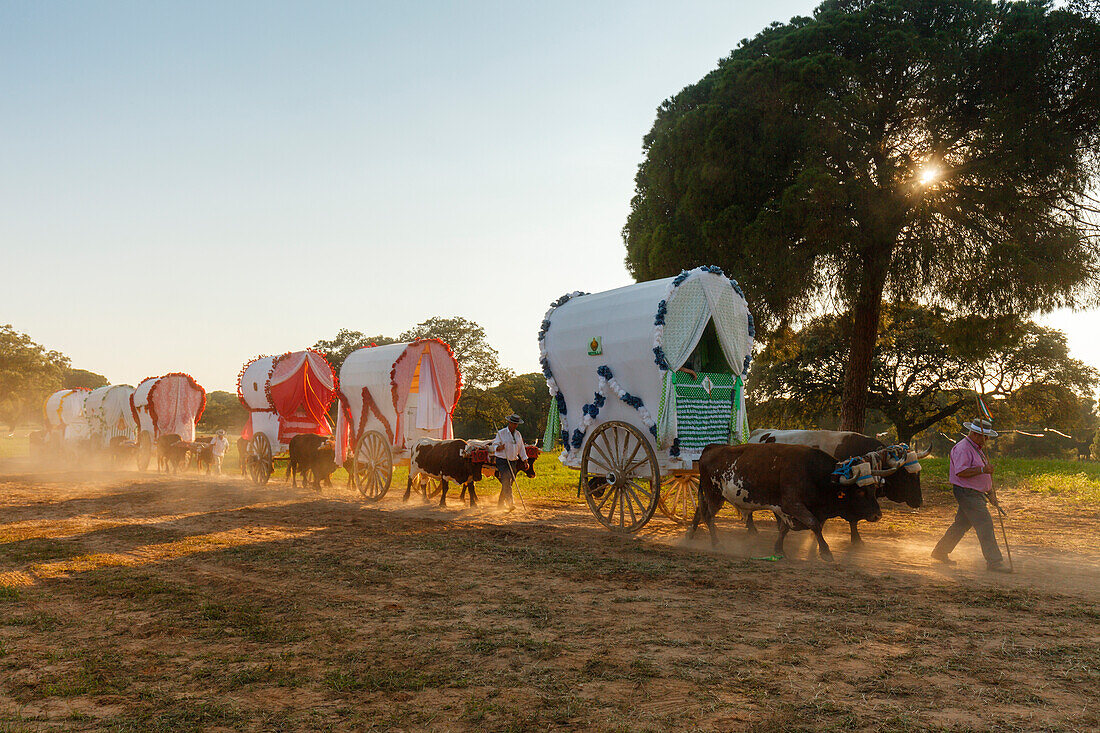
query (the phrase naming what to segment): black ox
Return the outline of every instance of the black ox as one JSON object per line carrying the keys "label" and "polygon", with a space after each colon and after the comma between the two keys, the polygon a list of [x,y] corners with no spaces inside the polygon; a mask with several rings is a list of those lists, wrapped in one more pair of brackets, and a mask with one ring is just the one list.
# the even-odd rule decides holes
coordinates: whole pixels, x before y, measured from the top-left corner
{"label": "black ox", "polygon": [[824,521],[831,517],[844,515],[875,522],[881,517],[871,468],[865,461],[846,478],[836,475],[837,461],[824,451],[806,446],[770,443],[729,446],[715,443],[704,449],[699,462],[700,474],[699,503],[687,536],[692,537],[702,521],[707,524],[713,545],[718,543],[714,518],[725,502],[729,501],[745,515],[760,510],[773,510],[779,521],[779,532],[774,551],[782,555],[785,536],[791,530],[810,530],[816,535],[821,557],[831,561],[832,555],[821,531]]}
{"label": "black ox", "polygon": [[[781,430],[759,429],[752,432],[748,442],[765,444],[773,443],[809,446],[824,451],[838,461],[842,461],[886,449],[886,445],[875,438],[857,432],[822,430]],[[902,469],[883,476],[878,489],[878,496],[899,503],[903,503],[915,508],[922,507],[923,499],[919,473]],[[840,517],[849,523],[851,542],[855,544],[863,544],[857,525],[859,517],[841,514]],[[746,515],[746,525],[751,532],[756,532],[751,513]],[[926,452],[915,455],[918,460],[927,456]]]}
{"label": "black ox", "polygon": [[304,488],[309,488],[311,483],[315,491],[320,491],[322,482],[331,488],[331,475],[338,467],[335,461],[335,453],[333,441],[329,437],[313,434],[303,434],[292,437],[289,443],[289,458],[286,476],[292,481],[292,487],[297,487],[297,475],[301,474]]}

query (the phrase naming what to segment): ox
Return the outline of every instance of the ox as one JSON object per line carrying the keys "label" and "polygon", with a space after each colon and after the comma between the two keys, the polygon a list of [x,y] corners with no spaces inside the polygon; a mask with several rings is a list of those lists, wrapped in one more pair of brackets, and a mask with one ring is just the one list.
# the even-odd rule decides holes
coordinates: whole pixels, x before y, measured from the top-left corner
{"label": "ox", "polygon": [[330,476],[336,469],[334,445],[330,439],[325,436],[313,434],[303,434],[292,437],[289,443],[289,460],[286,476],[291,480],[293,488],[297,488],[297,474],[301,474],[304,488],[309,488],[312,479],[313,488],[320,492],[322,480],[331,487]]}
{"label": "ox", "polygon": [[108,447],[109,455],[112,465],[117,466],[127,460],[132,459],[136,452],[137,445],[133,440],[128,440],[126,436],[115,436],[110,438]]}
{"label": "ox", "polygon": [[[804,445],[824,451],[839,461],[884,450],[888,447],[877,439],[856,432],[821,430],[779,430],[757,429],[751,433],[748,443],[772,443]],[[920,469],[919,460],[927,456],[929,452],[915,453],[906,447],[905,470],[895,471],[885,476],[879,487],[879,496],[917,508],[922,507],[923,500],[919,474]],[[852,544],[861,544],[862,540],[857,528],[858,518],[839,515],[849,523]],[[746,523],[750,531],[756,531],[750,514],[746,514]],[[892,459],[887,465],[897,468],[898,462]]]}
{"label": "ox", "polygon": [[439,506],[446,506],[446,497],[448,490],[448,480],[464,487],[462,497],[469,491],[470,507],[476,506],[477,500],[474,484],[483,477],[482,468],[484,464],[474,462],[467,452],[467,442],[461,439],[443,440],[423,438],[415,444],[412,450],[408,481],[403,501],[408,501],[411,493],[413,480],[424,476],[440,480],[442,482]]}
{"label": "ox", "polygon": [[209,438],[197,440],[194,444],[194,454],[196,462],[196,468],[200,471],[204,470],[207,475],[211,475],[214,463],[213,448]]}
{"label": "ox", "polygon": [[181,442],[181,435],[174,434],[166,434],[159,436],[156,440],[156,450],[158,471],[168,471],[169,467],[168,449],[175,444]]}
{"label": "ox", "polygon": [[181,470],[185,470],[191,457],[197,453],[199,449],[199,444],[192,442],[177,441],[164,449],[164,459],[166,467],[174,474],[178,474]]}
{"label": "ox", "polygon": [[880,473],[867,462],[857,458],[843,465],[823,451],[806,446],[777,444],[748,444],[732,446],[713,444],[705,448],[699,461],[700,475],[699,501],[688,536],[692,537],[701,522],[706,522],[713,546],[718,544],[714,518],[726,500],[745,514],[760,510],[773,510],[779,521],[779,531],[774,553],[782,555],[785,536],[791,530],[811,530],[816,536],[821,557],[831,561],[832,555],[821,531],[825,520],[843,513],[876,522],[881,516],[875,489],[876,476]]}

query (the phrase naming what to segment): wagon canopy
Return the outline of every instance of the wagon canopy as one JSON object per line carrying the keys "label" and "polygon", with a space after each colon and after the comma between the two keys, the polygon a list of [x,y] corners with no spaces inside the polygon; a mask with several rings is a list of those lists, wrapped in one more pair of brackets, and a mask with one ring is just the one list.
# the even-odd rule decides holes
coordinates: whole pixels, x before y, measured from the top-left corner
{"label": "wagon canopy", "polygon": [[130,406],[130,397],[135,389],[129,385],[107,385],[91,391],[85,399],[85,415],[88,422],[91,437],[102,447],[108,446],[112,438],[121,436],[129,440],[134,438],[137,424]]}
{"label": "wagon canopy", "polygon": [[336,378],[332,368],[321,353],[309,349],[276,356],[260,357],[246,364],[238,379],[238,398],[251,413],[241,436],[248,440],[257,432],[277,431],[278,442],[286,444],[296,435],[309,434],[330,435],[331,430],[326,413],[336,393]]}
{"label": "wagon canopy", "polygon": [[64,389],[55,392],[48,397],[44,405],[44,410],[48,429],[52,431],[59,431],[65,440],[79,440],[88,437],[88,426],[84,411],[85,399],[89,392],[85,389]]}
{"label": "wagon canopy", "polygon": [[153,377],[143,380],[134,390],[130,398],[131,410],[140,431],[148,431],[155,439],[161,435],[178,434],[182,440],[189,442],[195,440],[195,427],[205,408],[206,392],[190,375],[183,373],[170,373],[159,377]]}
{"label": "wagon canopy", "polygon": [[[754,336],[753,320],[740,287],[717,267],[701,267],[670,278],[640,283],[597,294],[571,293],[554,302],[544,319],[539,336],[542,368],[553,400],[544,445],[548,450],[555,436],[565,445],[560,458],[566,465],[578,466],[586,434],[592,426],[611,420],[623,421],[645,432],[664,461],[696,459],[707,441],[742,442],[747,436],[742,382],[748,371]],[[698,374],[697,379],[678,371],[686,366]]]}
{"label": "wagon canopy", "polygon": [[342,462],[348,450],[366,430],[375,430],[386,435],[392,446],[402,450],[424,436],[445,440],[453,437],[452,414],[461,394],[462,380],[460,368],[449,345],[438,339],[421,339],[413,342],[361,348],[347,357],[340,371],[340,398],[342,407],[337,421],[337,456]]}

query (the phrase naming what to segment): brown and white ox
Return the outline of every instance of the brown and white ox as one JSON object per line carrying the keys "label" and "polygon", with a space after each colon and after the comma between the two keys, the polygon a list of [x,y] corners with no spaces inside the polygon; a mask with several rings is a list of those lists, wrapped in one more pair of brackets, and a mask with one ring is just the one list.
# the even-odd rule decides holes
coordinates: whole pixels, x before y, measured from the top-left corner
{"label": "brown and white ox", "polygon": [[463,496],[468,490],[470,498],[470,506],[476,506],[477,500],[474,484],[483,477],[482,469],[484,464],[474,461],[467,453],[467,441],[461,439],[441,440],[429,438],[422,438],[413,446],[406,491],[402,499],[407,502],[411,494],[413,481],[425,477],[441,480],[441,493],[439,506],[446,506],[446,497],[449,487],[448,482],[452,482],[463,486]]}
{"label": "brown and white ox", "polygon": [[[875,438],[857,432],[821,430],[784,430],[758,429],[751,433],[748,443],[773,443],[808,446],[824,451],[837,460],[841,461],[875,452],[884,452],[884,468],[893,470],[882,476],[877,495],[916,508],[922,506],[923,500],[919,474],[921,467],[919,461],[928,455],[928,451],[919,453],[905,445],[887,446]],[[857,525],[859,517],[838,515],[849,523],[852,544],[862,544]],[[746,524],[750,531],[756,531],[750,514],[746,514]]]}
{"label": "brown and white ox", "polygon": [[[460,498],[461,500],[469,493],[471,507],[476,506],[477,500],[474,484],[484,477],[486,467],[493,469],[495,465],[473,460],[475,451],[487,449],[492,441],[467,441],[459,439],[441,440],[423,438],[413,447],[407,488],[403,500],[407,501],[411,494],[413,480],[422,476],[441,480],[442,487],[439,505],[446,506],[446,495],[449,488],[448,481],[464,486]],[[533,451],[537,456],[537,447],[526,446],[528,458],[521,469],[528,477],[535,478],[534,460],[530,457]]]}
{"label": "brown and white ox", "polygon": [[874,522],[881,517],[875,489],[877,471],[865,460],[854,458],[850,464],[839,463],[824,451],[806,446],[778,444],[751,444],[735,445],[711,444],[705,448],[699,461],[700,475],[699,502],[688,533],[689,540],[703,521],[707,524],[713,546],[718,544],[714,518],[726,500],[747,515],[760,510],[769,510],[775,513],[780,527],[774,553],[782,555],[785,536],[791,530],[811,530],[816,536],[821,557],[831,561],[832,555],[821,531],[825,520],[833,516],[847,515]]}

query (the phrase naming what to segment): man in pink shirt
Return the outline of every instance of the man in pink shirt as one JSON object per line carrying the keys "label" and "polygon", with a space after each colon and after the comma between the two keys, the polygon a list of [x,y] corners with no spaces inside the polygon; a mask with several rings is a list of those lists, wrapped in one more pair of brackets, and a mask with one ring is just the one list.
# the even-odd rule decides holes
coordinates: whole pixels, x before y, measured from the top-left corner
{"label": "man in pink shirt", "polygon": [[1003,558],[995,537],[993,521],[986,505],[988,499],[996,505],[996,496],[992,486],[993,469],[983,450],[987,440],[998,435],[992,428],[990,420],[975,420],[962,426],[970,432],[950,452],[949,476],[959,508],[954,521],[932,552],[932,557],[935,561],[950,565],[956,564],[948,556],[969,529],[975,528],[989,571],[1008,573],[1012,571],[1003,565]]}

